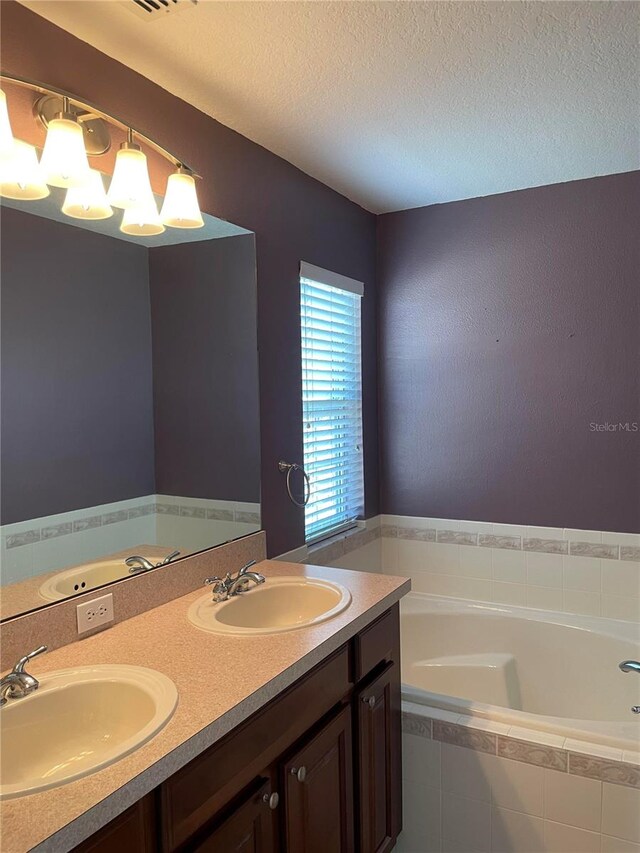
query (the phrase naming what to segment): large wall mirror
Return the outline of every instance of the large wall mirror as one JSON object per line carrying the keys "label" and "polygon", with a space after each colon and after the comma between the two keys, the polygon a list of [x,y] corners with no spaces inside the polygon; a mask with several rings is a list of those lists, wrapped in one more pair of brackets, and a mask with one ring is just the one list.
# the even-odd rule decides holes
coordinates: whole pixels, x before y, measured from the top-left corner
{"label": "large wall mirror", "polygon": [[204,228],[195,230],[170,229],[153,239],[122,235],[114,219],[95,222],[69,220],[60,213],[62,191],[53,191],[46,200],[26,203],[3,200],[1,212],[1,537],[2,619],[8,618],[142,572],[169,560],[179,572],[182,558],[260,529],[260,490],[255,246],[253,233],[206,215]]}

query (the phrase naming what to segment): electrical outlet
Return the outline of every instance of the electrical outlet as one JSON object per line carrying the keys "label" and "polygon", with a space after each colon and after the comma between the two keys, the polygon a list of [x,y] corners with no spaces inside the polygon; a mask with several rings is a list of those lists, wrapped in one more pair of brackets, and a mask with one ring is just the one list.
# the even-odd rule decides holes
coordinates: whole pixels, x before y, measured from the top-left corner
{"label": "electrical outlet", "polygon": [[81,634],[112,622],[114,618],[113,597],[111,593],[81,604],[77,605],[77,621],[78,633]]}

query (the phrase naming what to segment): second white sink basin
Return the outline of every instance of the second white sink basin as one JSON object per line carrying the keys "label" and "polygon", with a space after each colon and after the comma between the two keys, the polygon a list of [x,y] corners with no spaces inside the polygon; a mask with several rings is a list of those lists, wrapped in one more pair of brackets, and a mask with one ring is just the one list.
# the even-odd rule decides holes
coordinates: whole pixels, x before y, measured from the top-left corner
{"label": "second white sink basin", "polygon": [[97,665],[42,674],[39,689],[25,698],[9,699],[0,712],[0,798],[11,798],[48,789],[87,775],[114,762],[146,743],[167,723],[177,704],[177,690],[172,681],[162,673],[143,667],[120,665]]}
{"label": "second white sink basin", "polygon": [[278,633],[317,624],[332,618],[347,608],[351,601],[351,593],[340,584],[316,578],[279,576],[269,578],[262,584],[220,603],[213,602],[211,592],[207,593],[193,603],[188,612],[188,618],[196,627],[216,633],[251,635]]}

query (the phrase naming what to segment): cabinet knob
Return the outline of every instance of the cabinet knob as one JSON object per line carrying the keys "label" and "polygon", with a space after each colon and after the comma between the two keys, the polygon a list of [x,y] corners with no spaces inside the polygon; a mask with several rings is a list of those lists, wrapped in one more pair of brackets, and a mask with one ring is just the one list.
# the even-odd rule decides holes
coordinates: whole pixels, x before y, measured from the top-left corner
{"label": "cabinet knob", "polygon": [[376,700],[374,695],[366,697],[362,697],[362,701],[372,710],[375,706]]}
{"label": "cabinet knob", "polygon": [[306,778],[306,766],[302,766],[299,768],[291,767],[290,774],[296,777],[299,782],[304,782]]}
{"label": "cabinet knob", "polygon": [[274,810],[278,807],[279,803],[279,794],[276,792],[270,793],[265,793],[262,798],[264,803],[268,805],[269,809]]}

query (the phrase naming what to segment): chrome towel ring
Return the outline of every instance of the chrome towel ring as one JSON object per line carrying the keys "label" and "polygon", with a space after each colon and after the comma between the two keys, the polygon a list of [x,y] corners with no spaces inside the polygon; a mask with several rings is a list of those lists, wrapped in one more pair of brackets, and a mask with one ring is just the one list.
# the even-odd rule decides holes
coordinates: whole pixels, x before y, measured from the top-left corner
{"label": "chrome towel ring", "polygon": [[[311,486],[309,478],[303,467],[297,463],[289,463],[281,460],[278,464],[279,471],[286,472],[286,486],[288,495],[293,504],[301,508],[305,507],[308,503],[311,495]],[[292,472],[297,470],[300,471],[304,477],[305,485],[305,495],[302,502],[298,501],[294,496],[291,489],[290,480]]]}

